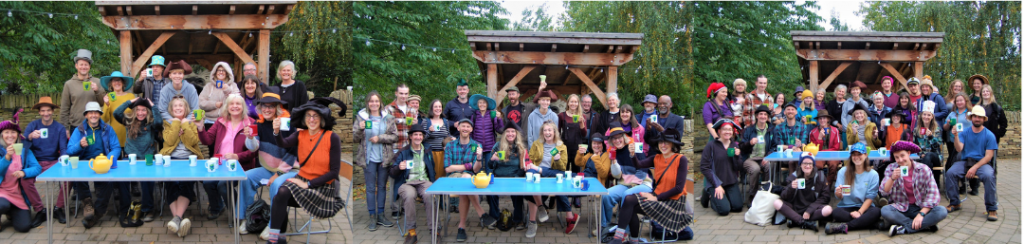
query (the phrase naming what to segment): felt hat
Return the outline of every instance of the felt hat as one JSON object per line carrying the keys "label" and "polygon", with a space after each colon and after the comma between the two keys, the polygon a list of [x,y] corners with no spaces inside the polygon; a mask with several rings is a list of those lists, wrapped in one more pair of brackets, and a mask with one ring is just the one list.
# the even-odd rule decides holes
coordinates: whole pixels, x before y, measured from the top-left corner
{"label": "felt hat", "polygon": [[856,87],[862,89],[863,89],[867,88],[866,84],[858,80],[853,82],[852,81],[851,88]]}
{"label": "felt hat", "polygon": [[720,129],[720,127],[726,124],[732,125],[733,129],[738,129],[740,128],[733,120],[729,119],[720,119],[714,123],[713,127],[716,131]]}
{"label": "felt hat", "polygon": [[86,49],[78,49],[75,57],[73,57],[73,62],[77,63],[77,61],[81,60],[85,60],[90,64],[94,63],[93,62],[92,56],[92,52]]}
{"label": "felt hat", "polygon": [[347,106],[340,100],[330,97],[317,97],[310,100],[306,103],[293,109],[291,113],[291,125],[293,128],[308,129],[304,122],[306,114],[305,111],[312,110],[319,114],[321,119],[320,121],[321,129],[326,130],[332,130],[336,123],[336,119],[331,114],[330,104],[335,104],[341,108],[338,114],[340,117],[344,117],[347,111]]}
{"label": "felt hat", "polygon": [[829,114],[827,110],[823,109],[819,110],[816,118],[814,119],[819,119],[823,117],[826,117],[830,119],[830,121],[834,121],[836,119]]}
{"label": "felt hat", "polygon": [[801,94],[800,98],[801,100],[807,98],[814,98],[814,94],[809,90],[804,90]]}
{"label": "felt hat", "polygon": [[983,84],[989,84],[989,81],[987,77],[983,75],[977,74],[971,76],[965,81],[967,81],[969,85],[975,79],[981,79]]}
{"label": "felt hat", "polygon": [[[423,133],[424,135],[425,136],[429,133],[427,129],[428,127],[429,129],[429,120],[423,120],[423,121],[419,123],[412,126],[408,131],[409,135],[412,135],[412,133],[417,132]],[[426,139],[425,137],[423,138]]]}
{"label": "felt hat", "polygon": [[479,99],[485,99],[487,102],[487,110],[491,110],[495,109],[496,105],[496,101],[486,96],[479,94],[474,94],[469,98],[468,102],[470,107],[474,110],[479,110],[478,103]]}
{"label": "felt hat", "polygon": [[907,114],[904,113],[905,110],[901,109],[893,109],[888,113],[884,116],[891,119],[894,116],[898,116],[902,117],[900,123],[905,124],[910,124],[910,122],[908,118],[907,119]]}
{"label": "felt hat", "polygon": [[48,96],[43,96],[45,97],[40,97],[39,102],[32,107],[33,109],[37,110],[43,106],[48,106],[52,108],[50,109],[56,109],[60,107],[53,103],[52,98]]}
{"label": "felt hat", "polygon": [[982,106],[978,105],[975,105],[972,109],[970,115],[971,116],[976,116],[983,117],[987,119],[987,115],[985,110]]}
{"label": "felt hat", "polygon": [[502,132],[503,132],[508,129],[511,128],[515,129],[517,131],[522,131],[518,124],[514,122],[511,120],[505,120],[504,125],[502,128]]}
{"label": "felt hat", "polygon": [[658,143],[663,142],[669,142],[675,145],[680,147],[684,145],[685,144],[680,141],[680,137],[681,137],[679,132],[673,128],[669,128],[664,131],[660,134],[656,140]]}
{"label": "felt hat", "polygon": [[907,151],[911,154],[919,153],[921,151],[920,147],[911,142],[907,141],[900,140],[895,142],[890,146],[889,150],[894,153],[900,151]]}
{"label": "felt hat", "polygon": [[98,112],[102,115],[103,113],[101,106],[97,102],[93,101],[91,101],[87,103],[83,112],[83,115],[89,112],[93,111]]}
{"label": "felt hat", "polygon": [[656,105],[657,105],[657,98],[655,95],[651,94],[647,94],[641,104],[642,105],[646,103],[652,103]]}
{"label": "felt hat", "polygon": [[867,148],[865,144],[860,142],[859,142],[852,145],[851,146],[851,152],[858,152],[863,154],[867,154]]}
{"label": "felt hat", "polygon": [[460,78],[457,84],[457,86],[467,86],[469,85],[467,81],[464,79]]}
{"label": "felt hat", "polygon": [[12,120],[8,120],[0,122],[0,132],[4,131],[5,130],[15,130],[19,136],[19,138],[22,133],[22,131],[19,125],[19,121],[20,113],[24,110],[21,108],[17,108],[16,111],[12,117]]}
{"label": "felt hat", "polygon": [[805,89],[801,86],[797,86],[795,90],[794,94],[802,94],[802,93],[804,90]]}
{"label": "felt hat", "polygon": [[269,92],[265,92],[262,97],[258,101],[257,99],[257,104],[266,104],[270,103],[287,104],[287,101],[285,101],[281,100],[279,95],[274,93]]}
{"label": "felt hat", "polygon": [[170,71],[173,70],[180,69],[184,70],[184,75],[187,75],[192,74],[193,71],[190,65],[184,60],[180,60],[178,61],[173,61],[169,63],[167,67],[164,71],[164,77],[169,77]]}
{"label": "felt hat", "polygon": [[121,78],[123,83],[123,89],[128,92],[133,86],[134,78],[123,75],[123,73],[119,71],[113,71],[109,76],[105,76],[101,77],[100,82],[101,86],[107,91],[111,91],[110,81],[114,78]]}
{"label": "felt hat", "polygon": [[773,111],[767,107],[768,106],[762,104],[757,107],[754,114],[756,116],[758,113],[763,112],[768,113],[769,117],[770,117]]}
{"label": "felt hat", "polygon": [[138,99],[129,105],[129,108],[135,109],[137,106],[141,106],[145,107],[150,110],[152,110],[152,105],[150,101],[146,99],[142,98]]}
{"label": "felt hat", "polygon": [[559,98],[552,91],[548,90],[545,90],[540,92],[534,97],[533,102],[536,103],[538,102],[540,98],[544,98],[545,97],[550,98],[550,102],[554,103],[555,102],[559,100]]}
{"label": "felt hat", "polygon": [[726,88],[724,84],[716,82],[710,84],[707,90],[707,93],[706,97],[710,99],[711,97],[712,99],[712,95],[716,93],[721,89],[725,89]]}
{"label": "felt hat", "polygon": [[609,134],[607,138],[611,138],[620,134],[623,134],[627,132],[622,128],[621,122],[616,121],[612,123],[611,123],[609,127]]}
{"label": "felt hat", "polygon": [[149,67],[153,67],[151,66],[158,65],[164,67],[166,67],[165,63],[165,59],[163,56],[159,55],[154,55],[151,60],[151,63],[147,66]]}

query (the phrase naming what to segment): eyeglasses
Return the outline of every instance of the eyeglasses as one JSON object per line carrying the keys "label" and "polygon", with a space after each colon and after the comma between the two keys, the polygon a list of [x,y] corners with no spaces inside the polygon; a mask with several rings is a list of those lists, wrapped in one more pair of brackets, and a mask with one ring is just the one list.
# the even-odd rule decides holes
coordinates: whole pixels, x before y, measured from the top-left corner
{"label": "eyeglasses", "polygon": [[814,162],[802,162],[800,165],[802,166],[809,165],[814,165]]}

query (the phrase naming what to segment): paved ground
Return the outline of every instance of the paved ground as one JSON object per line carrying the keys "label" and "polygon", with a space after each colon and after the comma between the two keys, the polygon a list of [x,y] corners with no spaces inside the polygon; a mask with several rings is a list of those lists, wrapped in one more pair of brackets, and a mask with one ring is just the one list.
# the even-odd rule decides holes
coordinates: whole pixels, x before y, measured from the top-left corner
{"label": "paved ground", "polygon": [[[1000,193],[1000,221],[986,222],[982,196],[969,196],[963,204],[964,210],[953,213],[939,224],[940,231],[933,234],[902,235],[892,239],[880,231],[855,231],[846,235],[827,235],[799,229],[790,230],[782,226],[761,227],[743,222],[741,214],[719,217],[709,209],[696,207],[696,222],[692,227],[697,234],[694,242],[749,243],[1021,243],[1021,161],[1004,160],[1001,164],[998,189]],[[77,219],[74,227],[66,228],[62,225],[55,225],[54,243],[233,243],[233,237],[228,227],[229,217],[224,216],[214,221],[207,221],[204,216],[194,223],[193,234],[183,239],[167,232],[163,226],[169,219],[166,215],[162,218],[137,228],[121,228],[109,217],[98,227],[87,230],[83,228]],[[333,219],[314,221],[314,228],[325,228],[330,220],[335,229],[327,235],[314,235],[309,243],[367,243],[378,244],[401,243],[403,239],[397,227],[383,228],[371,233],[365,228],[369,222],[362,186],[358,184],[352,208],[345,209],[354,212],[354,233],[348,229],[348,221],[341,213]],[[469,217],[468,223],[469,243],[595,243],[595,239],[587,237],[586,222],[591,219],[591,214],[582,217],[581,224],[574,233],[567,235],[562,233],[558,223],[551,221],[541,224],[537,238],[525,238],[525,231],[504,232],[480,228],[478,217]],[[47,243],[45,225],[28,233],[16,233],[9,228],[0,233],[0,243]],[[420,243],[429,243],[428,236],[425,232],[426,214],[421,210],[417,220],[421,230]],[[254,234],[242,235],[242,243],[261,243]],[[197,208],[194,203],[186,214],[198,216]],[[296,244],[304,241],[303,236],[293,236],[289,240]],[[454,231],[450,231],[444,242],[454,242]],[[453,219],[448,226],[455,228],[458,215],[452,215]],[[506,197],[502,208],[511,208]],[[592,214],[592,208],[586,205],[583,210]],[[300,213],[300,219],[305,220],[305,215]],[[475,211],[470,210],[470,215],[475,216]],[[943,198],[943,206],[948,202]]]}

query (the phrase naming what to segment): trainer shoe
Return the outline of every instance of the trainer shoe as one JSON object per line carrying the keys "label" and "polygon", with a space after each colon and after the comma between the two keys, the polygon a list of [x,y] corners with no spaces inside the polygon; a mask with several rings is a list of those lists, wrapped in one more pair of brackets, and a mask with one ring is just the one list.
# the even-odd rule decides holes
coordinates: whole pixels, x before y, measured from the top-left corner
{"label": "trainer shoe", "polygon": [[847,234],[848,232],[848,227],[846,223],[827,223],[825,227],[825,232],[827,235],[832,234],[839,234],[837,233]]}
{"label": "trainer shoe", "polygon": [[459,227],[456,239],[457,242],[465,242],[467,239],[467,235],[465,229]]}
{"label": "trainer shoe", "polygon": [[900,225],[892,225],[890,228],[888,233],[890,237],[893,236],[902,234],[906,234],[906,231],[904,226]]}
{"label": "trainer shoe", "polygon": [[536,236],[537,232],[538,226],[537,222],[533,222],[531,221],[527,226],[526,237],[528,238],[532,238]]}
{"label": "trainer shoe", "polygon": [[566,224],[565,234],[569,234],[573,231],[576,226],[577,221],[579,217],[579,215],[571,212],[567,212],[566,221],[567,226]]}
{"label": "trainer shoe", "polygon": [[180,226],[178,230],[178,235],[179,237],[183,237],[187,236],[190,232],[191,227],[191,223],[190,219],[186,218],[185,218],[181,220]]}
{"label": "trainer shoe", "polygon": [[538,208],[537,218],[538,222],[546,222],[549,218],[549,216],[546,209],[539,207]]}

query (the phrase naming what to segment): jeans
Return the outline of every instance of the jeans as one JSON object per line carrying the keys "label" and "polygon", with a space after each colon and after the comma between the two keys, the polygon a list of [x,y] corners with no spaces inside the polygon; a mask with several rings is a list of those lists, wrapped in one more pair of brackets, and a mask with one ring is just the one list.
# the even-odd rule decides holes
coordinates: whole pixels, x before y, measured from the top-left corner
{"label": "jeans", "polygon": [[[569,203],[568,197],[564,196],[556,196],[558,199],[557,204],[557,208],[558,212],[571,212],[571,207]],[[554,170],[550,168],[543,167],[541,173],[542,177],[549,177],[553,178],[560,173],[564,173],[564,171]]]}
{"label": "jeans", "polygon": [[203,186],[206,191],[209,202],[209,213],[218,213],[222,212],[224,208],[224,204],[226,197],[228,193],[226,181],[203,181]]}
{"label": "jeans", "polygon": [[154,206],[154,200],[153,195],[155,186],[155,182],[140,182],[140,189],[142,194],[141,199],[141,212],[147,213],[153,210]]}
{"label": "jeans", "polygon": [[914,233],[935,225],[947,217],[947,210],[943,207],[939,206],[931,209],[929,213],[925,215],[922,221],[920,229],[913,229],[912,226],[914,219],[921,209],[917,204],[909,206],[906,212],[900,212],[892,205],[887,205],[881,208],[882,219],[886,221],[886,224],[897,225],[903,225],[907,233]]}
{"label": "jeans", "polygon": [[0,198],[0,215],[7,215],[13,226],[16,231],[24,233],[29,231],[32,229],[31,224],[32,222],[30,210],[26,209],[21,209],[14,205],[5,198]]}
{"label": "jeans", "polygon": [[[984,196],[986,211],[994,211],[998,210],[998,200],[996,190],[996,178],[993,169],[988,163],[984,165],[980,166],[976,172],[976,175],[980,181],[984,184],[985,191]],[[945,174],[945,188],[947,197],[951,205],[956,205],[961,204],[961,201],[958,190],[957,183],[964,178],[968,169],[966,169],[964,161],[955,162]]]}
{"label": "jeans", "polygon": [[613,210],[615,206],[621,204],[624,198],[627,196],[644,192],[652,192],[651,188],[644,185],[638,185],[631,188],[624,185],[616,185],[607,189],[608,195],[601,197],[602,204],[601,227],[609,227],[613,217]]}
{"label": "jeans", "polygon": [[[726,216],[730,212],[738,212],[742,211],[743,205],[743,197],[739,187],[739,183],[735,184],[722,186],[725,191],[725,193],[722,199],[715,198],[714,193],[714,188],[705,188],[705,191],[709,191],[709,206],[717,213],[721,216]],[[709,186],[711,185],[706,178],[704,185]]]}
{"label": "jeans", "polygon": [[[259,187],[263,186],[262,180],[271,178],[274,174],[265,168],[261,167],[257,167],[246,171],[247,180],[242,182],[239,186],[241,204],[237,212],[238,219],[244,218],[246,208],[253,203]],[[270,182],[270,199],[273,199],[277,191],[286,180],[294,177],[298,173],[290,172],[278,176],[278,177],[274,182]]]}
{"label": "jeans", "polygon": [[366,197],[368,211],[370,215],[380,214],[384,214],[385,203],[387,194],[386,187],[387,176],[386,171],[380,162],[371,162],[366,165],[365,177]]}

